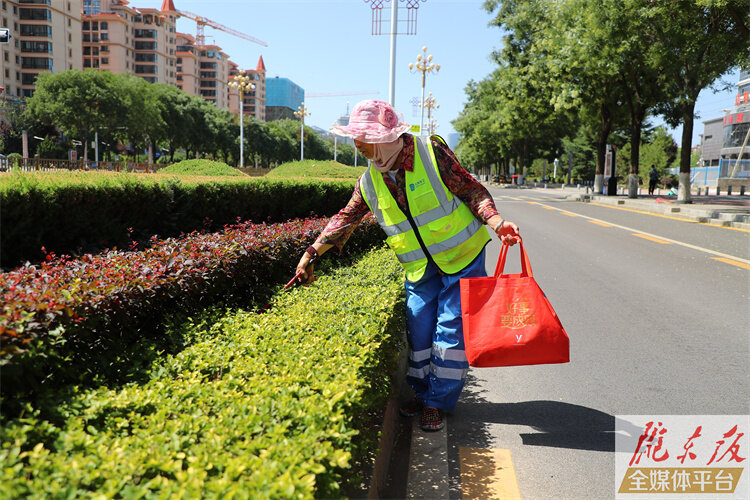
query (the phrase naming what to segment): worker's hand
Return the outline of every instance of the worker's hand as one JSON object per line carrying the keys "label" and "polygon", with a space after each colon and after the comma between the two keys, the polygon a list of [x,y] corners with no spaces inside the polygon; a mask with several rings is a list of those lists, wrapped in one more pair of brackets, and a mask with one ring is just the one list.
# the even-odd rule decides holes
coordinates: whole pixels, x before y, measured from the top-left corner
{"label": "worker's hand", "polygon": [[296,273],[300,275],[298,279],[299,283],[306,285],[310,284],[318,278],[314,276],[314,265],[311,261],[311,256],[306,252],[305,252],[299,262],[296,269]]}
{"label": "worker's hand", "polygon": [[[502,243],[512,246],[520,241],[519,227],[514,223],[507,220],[503,220],[502,223],[497,226],[495,231]],[[492,224],[491,219],[488,223]]]}

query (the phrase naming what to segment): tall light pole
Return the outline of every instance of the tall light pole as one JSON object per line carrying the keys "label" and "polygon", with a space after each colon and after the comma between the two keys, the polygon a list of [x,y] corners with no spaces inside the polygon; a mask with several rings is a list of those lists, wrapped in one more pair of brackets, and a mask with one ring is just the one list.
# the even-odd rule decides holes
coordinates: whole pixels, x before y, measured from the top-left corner
{"label": "tall light pole", "polygon": [[304,160],[304,120],[305,116],[309,116],[310,114],[305,106],[304,102],[302,102],[297,111],[294,112],[294,115],[301,119],[301,133],[300,137],[301,151],[301,158],[300,162]]}
{"label": "tall light pole", "polygon": [[243,107],[244,101],[244,93],[249,90],[253,90],[257,87],[252,83],[250,77],[241,72],[232,77],[232,81],[228,85],[239,92],[239,110],[240,132],[240,168],[244,168],[244,111]]}
{"label": "tall light pole", "polygon": [[[421,102],[424,103],[425,99],[424,95],[426,75],[428,73],[437,72],[441,69],[439,64],[432,63],[433,55],[426,55],[427,47],[423,45],[422,50],[423,54],[418,54],[416,63],[409,63],[409,69],[413,72],[419,72],[422,74],[421,83]],[[423,135],[424,109],[423,105],[420,120],[420,135]]]}
{"label": "tall light pole", "polygon": [[[433,135],[433,125],[436,125],[432,119],[432,110],[439,108],[439,104],[436,103],[436,99],[432,96],[432,92],[430,92],[427,98],[425,98],[422,104],[423,109],[427,107],[428,118],[427,116],[428,130],[428,135]],[[420,130],[421,132],[421,125]]]}

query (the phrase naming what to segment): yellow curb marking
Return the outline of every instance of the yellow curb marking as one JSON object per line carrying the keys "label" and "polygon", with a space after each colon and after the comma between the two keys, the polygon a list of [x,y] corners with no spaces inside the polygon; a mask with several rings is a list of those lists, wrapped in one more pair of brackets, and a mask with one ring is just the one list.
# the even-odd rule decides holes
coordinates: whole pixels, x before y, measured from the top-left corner
{"label": "yellow curb marking", "polygon": [[592,223],[605,227],[614,227],[610,224],[594,220],[588,220],[588,222]]}
{"label": "yellow curb marking", "polygon": [[633,209],[626,208],[622,207],[613,206],[606,204],[591,202],[590,204],[592,205],[615,209],[641,214],[649,215],[657,217],[686,222],[691,223],[698,223],[698,221],[683,218],[657,214],[650,212]]}
{"label": "yellow curb marking", "polygon": [[604,204],[592,202],[590,204],[592,205],[637,213],[647,215],[680,221],[684,222],[723,228],[737,231],[750,233],[750,230],[746,229],[727,226],[720,226],[706,222],[702,222],[684,218],[667,216],[639,210],[631,209]]}
{"label": "yellow curb marking", "polygon": [[570,212],[565,211],[561,211],[562,214],[573,217],[581,217],[579,216],[581,215]]}
{"label": "yellow curb marking", "polygon": [[[745,264],[750,265],[750,260],[719,252],[687,243],[643,232],[636,229],[621,225],[612,223],[610,223],[611,226],[634,233],[643,234],[664,241],[709,254],[714,255]],[[595,218],[589,216],[581,215],[584,218],[591,222],[595,221],[604,223],[608,222]],[[550,209],[563,211],[560,209],[538,203],[539,206]]]}
{"label": "yellow curb marking", "polygon": [[510,450],[504,449],[499,449],[460,447],[459,450],[461,477],[462,498],[466,500],[478,499],[495,500],[520,500],[521,497],[511,456]]}
{"label": "yellow curb marking", "polygon": [[742,268],[750,270],[750,265],[735,260],[717,257],[712,257],[712,259],[726,263],[732,265]]}
{"label": "yellow curb marking", "polygon": [[651,241],[662,244],[672,244],[671,242],[663,240],[662,239],[643,234],[636,233],[632,233],[633,235],[634,236],[642,238]]}

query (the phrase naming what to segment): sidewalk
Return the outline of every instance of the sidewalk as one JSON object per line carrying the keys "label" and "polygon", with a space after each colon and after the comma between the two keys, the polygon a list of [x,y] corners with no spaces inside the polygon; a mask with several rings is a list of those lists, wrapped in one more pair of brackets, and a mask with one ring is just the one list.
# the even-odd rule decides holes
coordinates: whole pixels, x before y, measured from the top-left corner
{"label": "sidewalk", "polygon": [[583,202],[589,202],[617,206],[629,209],[653,213],[720,226],[731,227],[750,230],[750,195],[744,195],[692,195],[692,204],[677,203],[676,196],[640,195],[634,199],[629,197],[625,194],[610,195],[593,194],[592,188],[562,187],[558,186],[545,188],[541,187],[531,188],[521,187],[508,189],[530,189],[565,193],[568,198]]}

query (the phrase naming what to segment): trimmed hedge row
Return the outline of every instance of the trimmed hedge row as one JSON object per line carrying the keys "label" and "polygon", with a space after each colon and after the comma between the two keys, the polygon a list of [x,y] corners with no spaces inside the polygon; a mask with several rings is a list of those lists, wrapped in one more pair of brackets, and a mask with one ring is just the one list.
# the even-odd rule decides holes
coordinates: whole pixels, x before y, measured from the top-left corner
{"label": "trimmed hedge row", "polygon": [[391,388],[388,376],[395,366],[403,325],[403,272],[390,250],[380,249],[361,259],[357,264],[320,278],[314,285],[280,293],[266,315],[244,312],[228,315],[211,327],[201,340],[155,366],[147,383],[114,390],[104,388],[77,393],[61,406],[62,422],[43,421],[34,410],[0,427],[0,498],[69,498],[83,496],[138,498],[305,498],[342,496],[357,478],[351,467],[368,459],[374,435],[366,430],[372,412],[381,407]]}
{"label": "trimmed hedge row", "polygon": [[239,219],[257,222],[281,222],[294,218],[334,215],[345,205],[351,196],[354,181],[328,182],[316,181],[270,180],[249,178],[185,183],[174,177],[149,177],[130,174],[68,173],[58,176],[52,173],[43,175],[14,172],[0,182],[0,209],[2,229],[0,233],[0,267],[7,269],[20,265],[25,261],[37,262],[44,258],[42,247],[58,254],[69,254],[101,251],[107,248],[124,247],[134,239],[145,243],[153,235],[168,237],[200,229],[216,230]]}
{"label": "trimmed hedge row", "polygon": [[[327,218],[290,221],[283,224],[241,224],[226,227],[223,232],[206,234],[193,233],[181,239],[153,240],[150,247],[142,251],[110,251],[77,259],[51,259],[38,266],[25,266],[0,275],[0,296],[3,300],[0,316],[0,365],[3,371],[3,390],[0,396],[4,413],[14,413],[29,395],[57,385],[73,376],[80,382],[103,378],[128,379],[120,371],[138,356],[135,346],[168,313],[177,309],[187,314],[217,304],[234,305],[262,300],[294,274],[294,266],[306,246],[310,244],[324,227]],[[372,217],[367,217],[347,246],[347,252],[356,253],[383,242],[383,234]],[[72,373],[66,369],[72,358],[80,368]]]}

